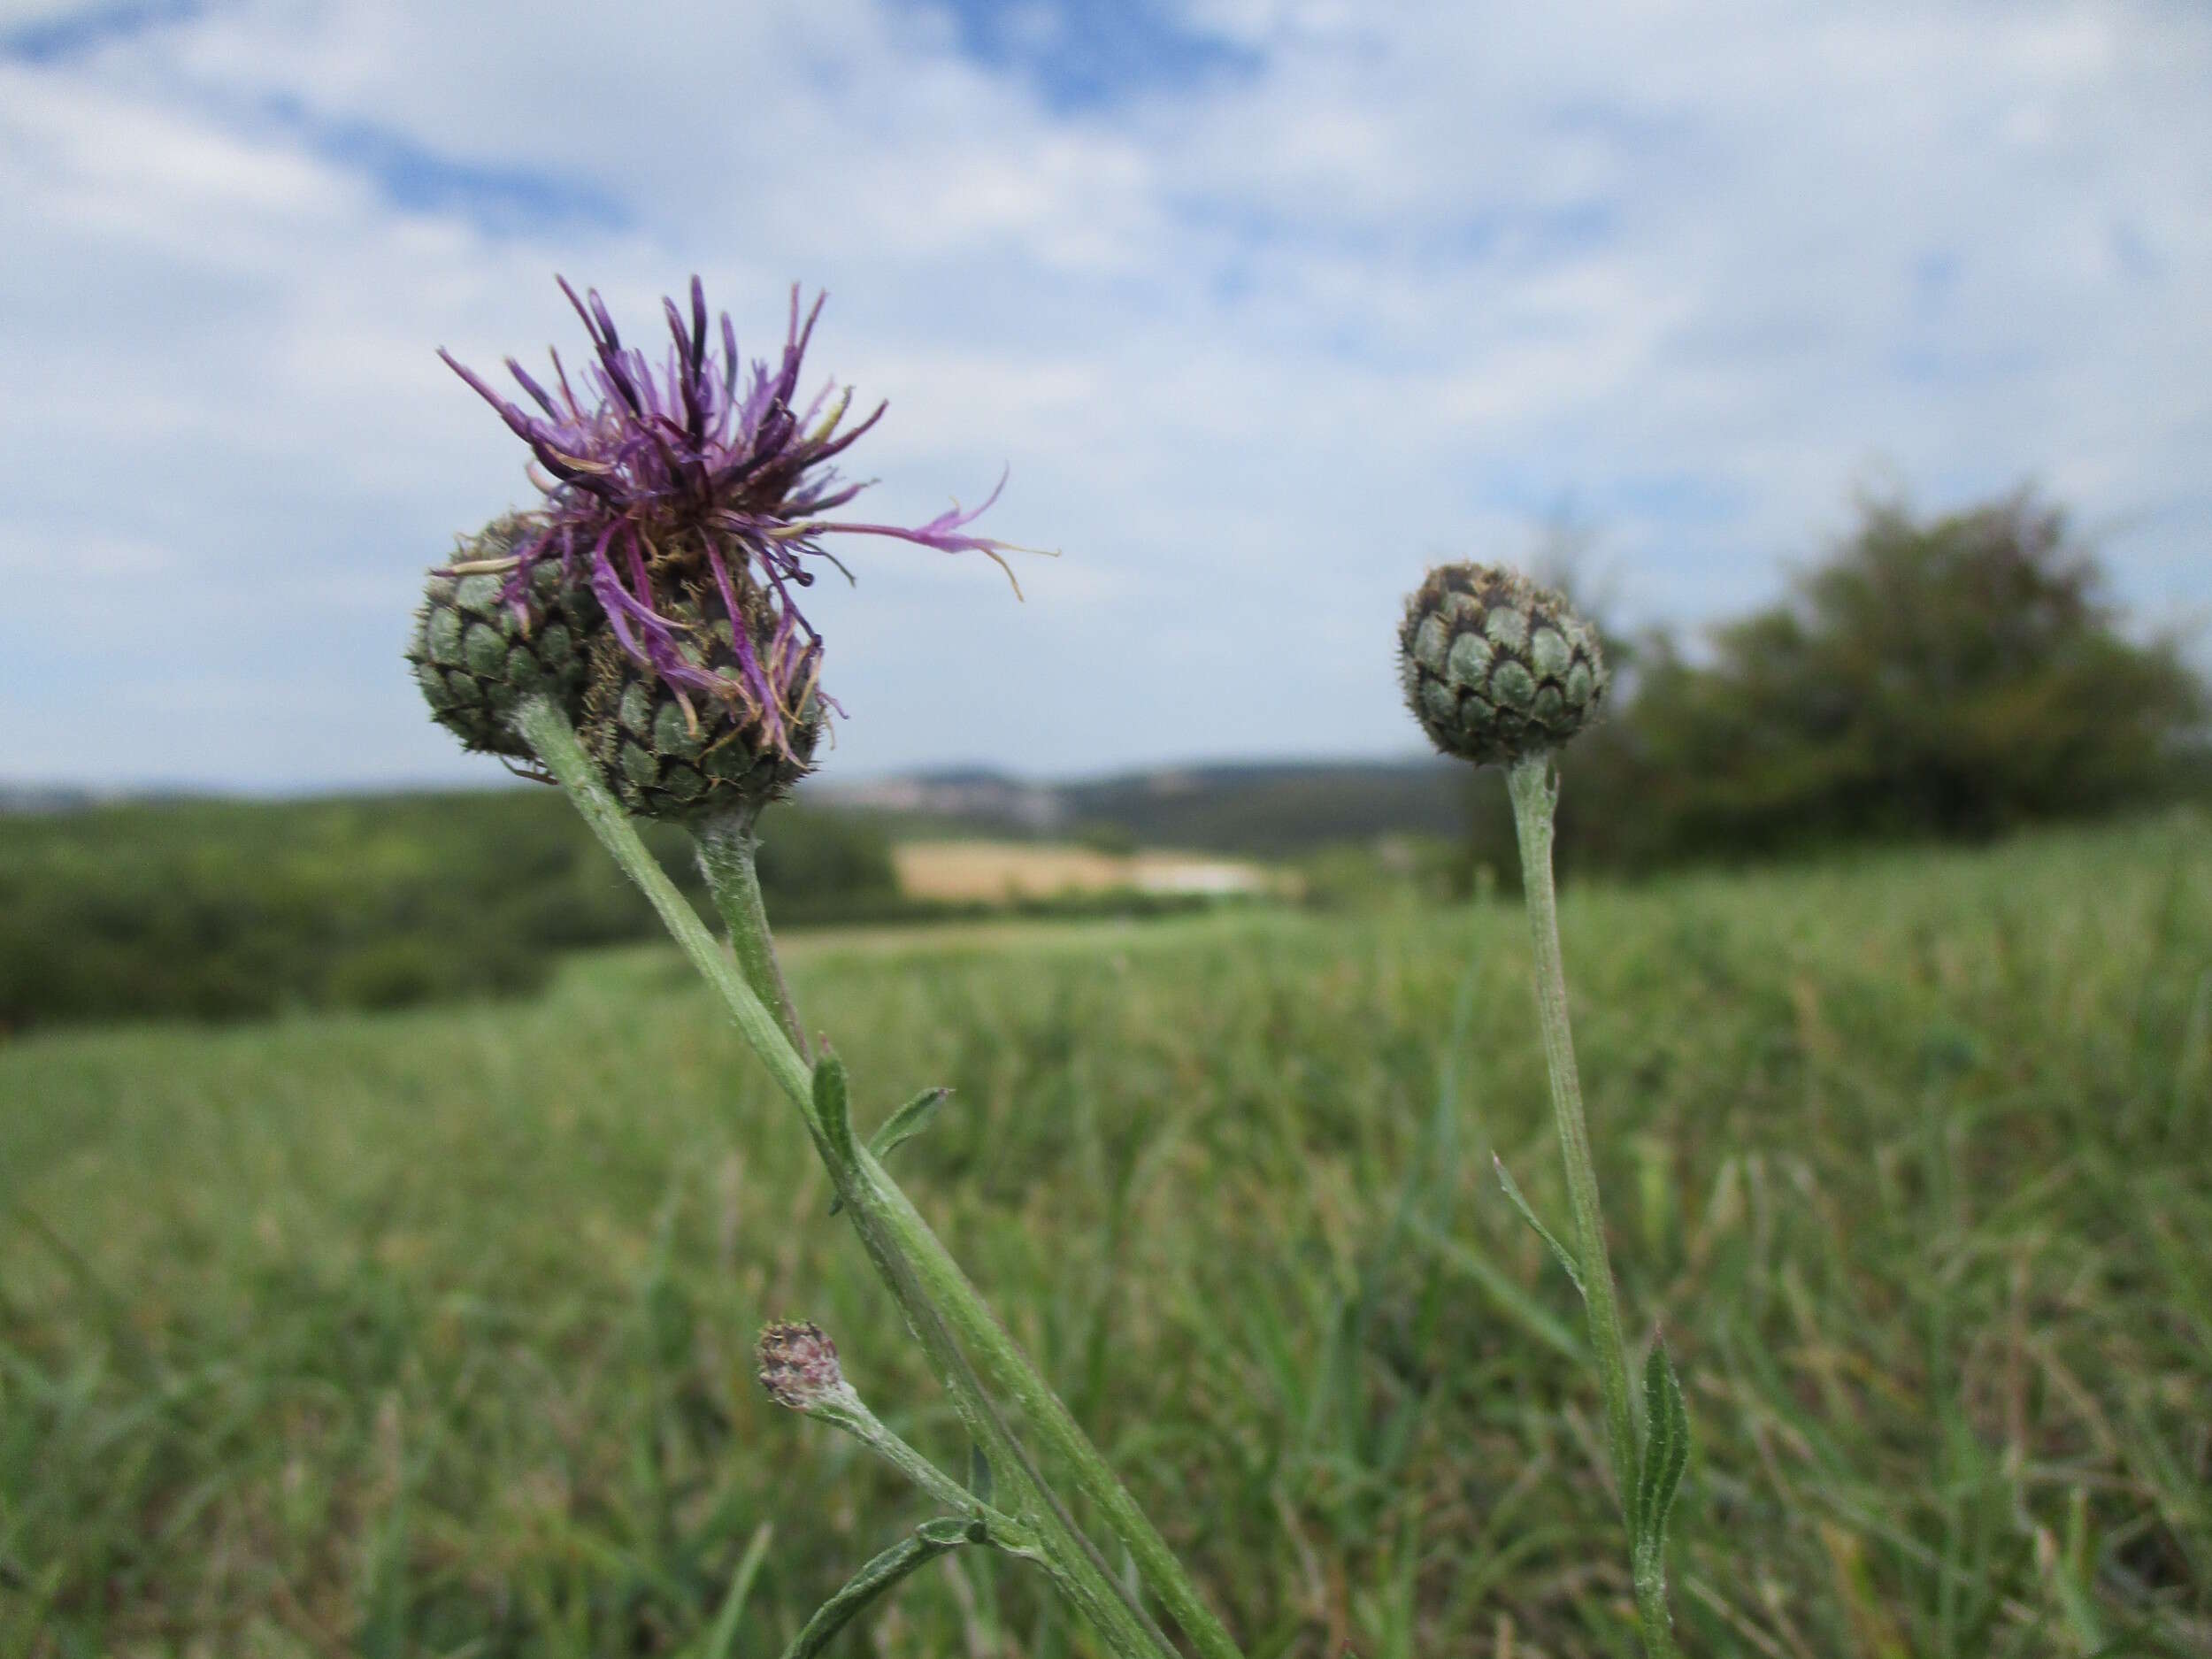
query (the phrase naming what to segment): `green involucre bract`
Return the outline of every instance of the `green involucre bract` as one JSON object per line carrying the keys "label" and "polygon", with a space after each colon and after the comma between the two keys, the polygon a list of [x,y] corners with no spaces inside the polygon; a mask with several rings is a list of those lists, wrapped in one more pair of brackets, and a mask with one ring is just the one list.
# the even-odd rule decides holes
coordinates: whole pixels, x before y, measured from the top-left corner
{"label": "green involucre bract", "polygon": [[1440,750],[1481,764],[1510,763],[1563,746],[1597,716],[1609,680],[1596,633],[1558,595],[1504,568],[1464,562],[1437,566],[1409,600],[1400,631],[1402,685],[1411,711]]}
{"label": "green involucre bract", "polygon": [[529,530],[529,521],[518,514],[498,518],[459,547],[453,562],[431,572],[405,655],[434,719],[460,738],[465,749],[527,760],[531,752],[510,726],[511,718],[522,697],[543,692],[576,718],[581,716],[592,642],[603,629],[603,614],[588,586],[566,582],[557,560],[535,566],[519,605],[505,597],[514,547]]}
{"label": "green involucre bract", "polygon": [[[759,710],[705,695],[689,695],[622,648],[610,633],[594,643],[580,735],[613,791],[633,814],[678,820],[733,811],[750,812],[785,795],[809,772],[826,722],[821,698],[810,684],[802,683],[792,695],[790,713],[780,723],[770,722]],[[682,658],[709,672],[737,672],[732,624],[717,597],[695,594],[663,604],[680,642],[676,648]],[[774,643],[766,617],[752,618],[755,655],[772,660]]]}

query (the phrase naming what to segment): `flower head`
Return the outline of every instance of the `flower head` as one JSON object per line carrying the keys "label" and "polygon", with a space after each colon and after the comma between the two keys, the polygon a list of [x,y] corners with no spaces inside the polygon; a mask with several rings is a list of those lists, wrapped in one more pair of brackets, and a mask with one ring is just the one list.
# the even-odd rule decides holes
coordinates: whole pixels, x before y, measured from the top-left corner
{"label": "flower head", "polygon": [[1540,588],[1515,571],[1469,562],[1436,566],[1408,601],[1400,630],[1402,684],[1409,709],[1440,750],[1476,763],[1509,764],[1558,749],[1598,716],[1609,681],[1597,634],[1559,593]]}
{"label": "flower head", "polygon": [[802,1322],[776,1322],[764,1328],[757,1342],[758,1380],[772,1399],[785,1407],[805,1413],[824,1403],[843,1403],[851,1394],[843,1378],[834,1342],[818,1325]]}
{"label": "flower head", "polygon": [[[589,584],[622,650],[668,686],[689,715],[695,697],[710,698],[771,749],[787,754],[818,688],[822,640],[795,603],[795,592],[814,581],[809,559],[836,561],[821,545],[827,534],[886,535],[948,552],[978,550],[1001,563],[1010,544],[970,534],[966,527],[997,499],[997,488],[974,511],[952,510],[918,527],[826,519],[867,486],[843,480],[830,464],[881,418],[885,405],[849,424],[853,390],[828,382],[802,404],[800,370],[824,296],[802,316],[795,284],[783,348],[776,365],[755,358],[747,373],[727,313],[711,332],[702,284],[693,278],[687,310],[663,302],[672,342],[661,365],[624,342],[595,289],[580,298],[565,279],[559,284],[583,321],[594,354],[573,380],[553,352],[550,389],[509,357],[506,366],[534,409],[508,399],[442,349],[441,357],[494,406],[534,456],[533,479],[546,500],[514,549],[503,591],[519,616],[539,565],[557,559],[565,581]],[[706,604],[732,624],[733,660],[717,664],[684,648],[690,626],[680,612]]]}

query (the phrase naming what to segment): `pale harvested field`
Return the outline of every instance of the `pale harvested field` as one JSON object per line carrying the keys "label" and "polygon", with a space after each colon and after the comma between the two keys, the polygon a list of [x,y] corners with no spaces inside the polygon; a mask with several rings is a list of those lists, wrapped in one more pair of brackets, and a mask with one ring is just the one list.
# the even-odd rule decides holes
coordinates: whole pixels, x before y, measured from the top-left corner
{"label": "pale harvested field", "polygon": [[901,889],[910,897],[947,902],[978,902],[1045,898],[1067,894],[1128,889],[1156,893],[1255,893],[1271,890],[1275,879],[1259,864],[1202,856],[1158,851],[1117,855],[1079,847],[1001,841],[917,841],[895,848],[894,857]]}

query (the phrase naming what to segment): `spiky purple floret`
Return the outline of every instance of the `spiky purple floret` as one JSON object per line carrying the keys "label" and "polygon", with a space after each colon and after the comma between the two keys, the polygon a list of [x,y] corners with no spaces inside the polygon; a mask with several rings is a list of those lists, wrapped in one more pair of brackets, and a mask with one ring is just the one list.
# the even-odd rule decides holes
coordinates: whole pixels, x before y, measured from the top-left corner
{"label": "spiky purple floret", "polygon": [[[700,279],[692,279],[687,317],[672,298],[664,302],[672,346],[657,373],[641,349],[626,348],[595,288],[580,299],[565,279],[556,279],[585,325],[595,357],[581,371],[582,397],[554,351],[550,392],[511,357],[505,365],[540,414],[504,397],[442,348],[440,355],[530,447],[545,500],[535,531],[517,544],[505,595],[519,609],[537,564],[558,557],[565,580],[576,580],[579,560],[622,649],[678,691],[721,698],[787,753],[790,731],[818,680],[822,640],[794,603],[793,589],[812,584],[805,558],[833,559],[819,539],[832,534],[890,536],[947,552],[979,551],[1002,563],[1009,544],[967,533],[967,526],[996,500],[998,488],[974,511],[955,509],[918,527],[826,520],[867,486],[844,480],[829,463],[878,422],[887,405],[847,426],[853,390],[827,381],[800,413],[793,408],[803,359],[826,295],[801,318],[799,288],[794,285],[785,343],[777,367],[755,358],[746,378],[729,315],[720,316],[717,356]],[[688,626],[666,613],[677,587],[710,585],[733,621],[733,666],[702,666],[680,650]],[[764,615],[764,648],[745,622]]]}

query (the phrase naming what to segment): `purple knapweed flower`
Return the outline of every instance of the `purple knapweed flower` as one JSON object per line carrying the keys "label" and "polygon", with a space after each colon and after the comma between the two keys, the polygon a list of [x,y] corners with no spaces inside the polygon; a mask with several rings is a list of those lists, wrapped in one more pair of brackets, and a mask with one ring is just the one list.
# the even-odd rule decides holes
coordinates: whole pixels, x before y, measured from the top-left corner
{"label": "purple knapweed flower", "polygon": [[[580,299],[565,279],[556,279],[583,321],[595,351],[574,387],[554,351],[550,392],[510,357],[505,365],[539,413],[505,398],[442,348],[441,357],[498,411],[534,457],[532,479],[546,496],[506,569],[505,598],[521,613],[536,566],[557,557],[565,581],[588,580],[617,641],[639,664],[665,681],[690,716],[692,694],[716,698],[771,748],[785,754],[818,688],[823,641],[793,601],[815,578],[803,561],[819,557],[844,570],[820,541],[829,534],[890,536],[947,552],[979,551],[1001,564],[1013,545],[968,533],[967,526],[995,502],[1006,480],[974,511],[952,510],[918,527],[826,519],[867,487],[842,480],[830,463],[882,418],[887,404],[847,426],[853,390],[828,382],[801,409],[795,405],[802,360],[826,295],[802,318],[796,284],[780,363],[754,360],[746,377],[729,316],[720,316],[717,354],[700,280],[693,278],[687,318],[672,299],[664,301],[672,345],[657,370],[641,349],[626,348],[595,288]],[[731,620],[731,664],[715,664],[681,648],[696,626],[676,614],[687,596],[718,605]]]}

